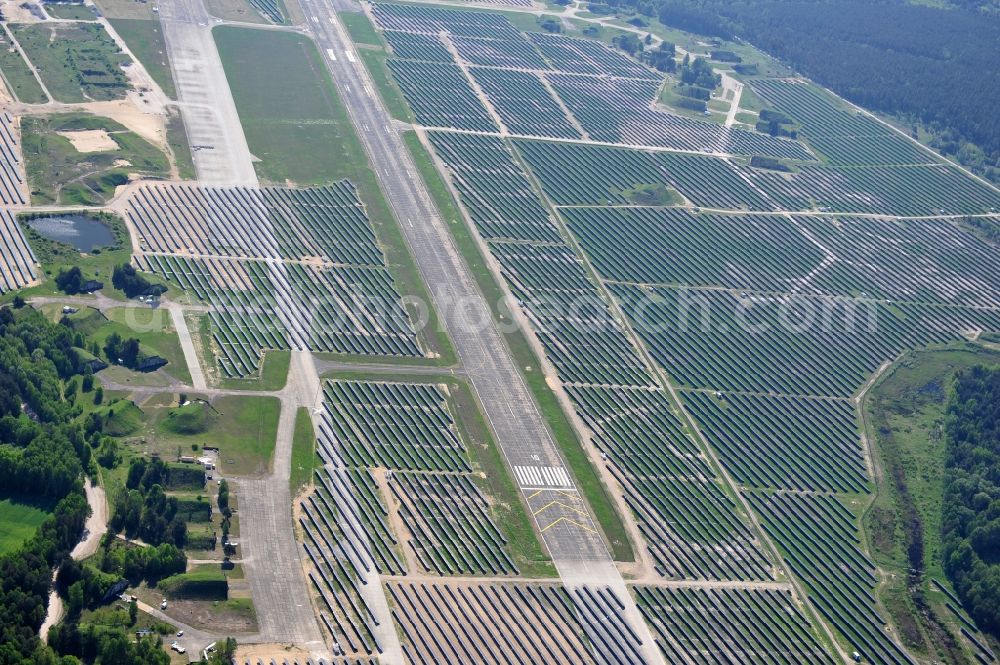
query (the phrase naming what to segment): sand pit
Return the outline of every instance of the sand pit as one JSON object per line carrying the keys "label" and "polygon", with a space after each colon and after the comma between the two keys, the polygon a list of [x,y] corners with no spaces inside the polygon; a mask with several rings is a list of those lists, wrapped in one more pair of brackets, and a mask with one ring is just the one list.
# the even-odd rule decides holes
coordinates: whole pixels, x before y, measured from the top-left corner
{"label": "sand pit", "polygon": [[162,112],[152,109],[140,109],[134,101],[135,93],[129,93],[129,99],[105,102],[92,102],[79,105],[80,109],[117,121],[133,132],[150,142],[162,148],[166,147],[165,117]]}
{"label": "sand pit", "polygon": [[109,134],[106,130],[101,129],[91,130],[63,131],[57,133],[61,136],[69,140],[75,149],[79,152],[83,153],[115,151],[120,149],[119,145]]}

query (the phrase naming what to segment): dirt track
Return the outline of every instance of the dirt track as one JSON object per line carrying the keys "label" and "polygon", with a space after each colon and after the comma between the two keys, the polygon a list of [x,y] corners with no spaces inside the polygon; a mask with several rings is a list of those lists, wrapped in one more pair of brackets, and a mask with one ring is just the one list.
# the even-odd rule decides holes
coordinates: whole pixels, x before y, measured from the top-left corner
{"label": "dirt track", "polygon": [[[86,521],[83,539],[77,544],[71,552],[71,557],[75,560],[82,560],[94,554],[97,550],[101,540],[107,529],[108,514],[106,498],[103,488],[93,485],[88,477],[85,482],[85,491],[88,503],[91,508],[91,514]],[[61,620],[64,611],[63,604],[57,593],[53,589],[49,595],[46,617],[39,630],[39,634],[44,642],[47,638],[48,629]],[[54,571],[52,579],[54,583],[56,574]]]}

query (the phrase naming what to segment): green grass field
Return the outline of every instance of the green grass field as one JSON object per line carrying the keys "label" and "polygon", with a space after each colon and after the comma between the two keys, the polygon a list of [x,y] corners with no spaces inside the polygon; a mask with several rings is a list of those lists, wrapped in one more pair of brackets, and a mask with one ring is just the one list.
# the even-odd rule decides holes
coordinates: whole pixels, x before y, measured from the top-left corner
{"label": "green grass field", "polygon": [[754,92],[752,88],[748,86],[744,86],[740,100],[740,108],[749,111],[758,111],[771,107],[763,99]]}
{"label": "green grass field", "polygon": [[147,2],[141,2],[138,0],[95,0],[95,3],[100,10],[102,15],[110,19],[128,18],[135,19],[153,19],[157,18],[157,13],[153,11],[155,4]]}
{"label": "green grass field", "polygon": [[123,99],[130,87],[121,66],[130,62],[99,23],[34,23],[30,24],[16,24],[12,28],[29,61],[34,64],[47,88],[57,101],[69,103]]}
{"label": "green grass field", "polygon": [[[924,576],[920,585],[920,592],[933,601],[939,595],[929,583],[929,577],[945,583],[940,540],[945,444],[943,433],[948,386],[955,372],[963,368],[980,364],[1000,364],[1000,354],[970,344],[955,348],[918,351],[907,354],[879,381],[866,398],[865,415],[873,435],[877,460],[882,469],[882,478],[875,497],[862,522],[871,552],[879,566],[893,574],[879,590],[879,595],[897,625],[906,644],[922,653],[927,653],[925,644],[937,644],[935,623],[922,616],[907,588],[907,525],[904,517],[908,503],[914,507],[919,517],[924,548]],[[936,616],[947,621],[953,616],[938,603],[934,603]],[[901,490],[897,478],[902,480],[905,493]]]}
{"label": "green grass field", "polygon": [[268,23],[255,8],[246,0],[206,0],[206,6],[210,14],[224,20],[263,24]]}
{"label": "green grass field", "polygon": [[220,448],[221,469],[225,473],[240,475],[265,473],[271,465],[280,413],[280,401],[274,397],[245,397],[226,396],[218,399],[213,404],[220,414],[220,418],[215,429],[213,440]]}
{"label": "green grass field", "polygon": [[195,436],[205,434],[213,425],[216,415],[211,405],[201,401],[194,401],[187,404],[183,404],[170,410],[167,415],[160,423],[161,430],[172,435],[185,436]]}
{"label": "green grass field", "polygon": [[359,12],[346,12],[342,11],[337,13],[337,17],[343,22],[353,42],[357,44],[376,45],[381,45],[382,41],[366,14]]}
{"label": "green grass field", "polygon": [[176,91],[167,55],[161,26],[158,19],[110,19],[109,21],[115,31],[125,42],[130,50],[139,60],[153,79],[161,88],[168,97],[176,98]]}
{"label": "green grass field", "polygon": [[[603,531],[615,561],[634,561],[634,554],[622,520],[596,471],[590,462],[572,426],[549,387],[543,374],[539,369],[535,355],[521,331],[517,330],[504,336],[515,362],[520,368],[575,478]],[[433,200],[446,221],[458,248],[487,302],[491,304],[504,302],[503,295],[487,265],[447,186],[437,171],[430,155],[414,132],[405,132],[404,140]],[[510,323],[510,314],[493,310],[494,317],[502,323]]]}
{"label": "green grass field", "polygon": [[[258,176],[266,182],[303,185],[329,183],[346,178],[356,185],[402,296],[413,296],[423,303],[431,301],[369,163],[361,142],[314,43],[304,36],[283,32],[222,26],[213,31],[251,151],[261,161],[256,164]],[[430,312],[430,319],[421,334],[421,342],[428,347],[437,364],[453,365],[455,356],[448,340],[437,333],[436,312]]]}
{"label": "green grass field", "polygon": [[256,164],[259,177],[269,182],[279,184],[316,185],[354,176],[359,164],[364,165],[365,158],[315,45],[306,37],[296,34],[240,28],[220,27],[213,31],[251,151],[261,161]]}
{"label": "green grass field", "polygon": [[34,75],[18,51],[10,51],[13,46],[6,31],[0,31],[0,72],[8,88],[19,101],[32,104],[45,103],[48,99]]}
{"label": "green grass field", "polygon": [[0,555],[14,551],[35,534],[38,528],[50,514],[52,506],[33,497],[6,496],[0,499]]}
{"label": "green grass field", "polygon": [[317,462],[315,449],[316,437],[312,424],[308,408],[301,407],[297,410],[291,457],[291,471],[289,481],[290,489],[294,497],[303,487],[310,485],[313,474],[313,470]]}
{"label": "green grass field", "polygon": [[[168,159],[158,148],[111,119],[84,113],[63,113],[46,116],[30,116],[22,118],[22,148],[32,203],[36,205],[50,204],[96,206],[104,203],[113,196],[116,187],[128,183],[128,173],[139,173],[152,177],[167,177],[170,171]],[[57,133],[101,129],[118,145],[117,149],[83,153],[79,152],[69,139]]]}
{"label": "green grass field", "polygon": [[92,21],[96,19],[96,15],[92,7],[82,4],[56,3],[44,2],[45,12],[52,17],[62,19],[73,20]]}
{"label": "green grass field", "polygon": [[126,400],[115,400],[97,407],[92,410],[104,418],[104,432],[110,436],[123,437],[135,434],[143,427],[145,415],[134,403]]}
{"label": "green grass field", "polygon": [[[151,415],[158,451],[167,458],[178,454],[191,454],[192,446],[214,446],[219,448],[219,469],[223,475],[264,475],[270,468],[275,445],[281,403],[277,398],[268,396],[240,396],[218,396],[209,407],[197,407],[205,410],[203,425],[183,434],[183,428],[174,426],[170,421],[179,416],[188,423],[198,420],[191,407],[161,408]],[[198,398],[193,393],[191,399]]]}

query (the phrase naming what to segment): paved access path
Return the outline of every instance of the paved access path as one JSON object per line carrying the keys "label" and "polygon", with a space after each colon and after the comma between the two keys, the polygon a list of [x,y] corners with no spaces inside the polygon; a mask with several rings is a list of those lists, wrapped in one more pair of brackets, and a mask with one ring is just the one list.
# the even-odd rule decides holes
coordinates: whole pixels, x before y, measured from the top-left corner
{"label": "paved access path", "polygon": [[433,204],[394,123],[376,93],[345,29],[337,17],[330,0],[300,0],[308,24],[369,155],[377,175],[430,292],[442,322],[453,342],[462,364],[518,484],[536,518],[541,535],[564,583],[571,587],[586,585],[612,587],[625,605],[627,619],[643,643],[641,650],[647,663],[663,663],[651,635],[621,577],[583,499],[568,474],[563,459],[516,364],[511,357],[490,310],[452,240],[449,230]]}
{"label": "paved access path", "polygon": [[183,308],[174,304],[168,304],[167,308],[170,314],[173,325],[177,333],[178,337],[192,381],[192,386],[197,390],[205,390],[208,386],[185,318]]}
{"label": "paved access path", "polygon": [[309,352],[293,351],[287,385],[280,395],[281,407],[271,473],[260,479],[230,479],[236,485],[239,507],[241,556],[255,606],[261,641],[292,643],[316,653],[325,651],[302,568],[292,520],[292,498],[289,486],[290,463],[296,417],[299,407],[312,405],[315,400],[313,388],[319,385]]}
{"label": "paved access path", "polygon": [[740,105],[744,84],[727,74],[723,73],[722,78],[724,90],[732,89],[733,95],[725,122],[725,127],[731,127],[736,121],[736,116],[740,109]]}
{"label": "paved access path", "polygon": [[212,34],[212,20],[202,0],[170,0],[159,4],[160,18],[179,102],[198,179],[203,184],[256,186],[257,180],[252,159]]}

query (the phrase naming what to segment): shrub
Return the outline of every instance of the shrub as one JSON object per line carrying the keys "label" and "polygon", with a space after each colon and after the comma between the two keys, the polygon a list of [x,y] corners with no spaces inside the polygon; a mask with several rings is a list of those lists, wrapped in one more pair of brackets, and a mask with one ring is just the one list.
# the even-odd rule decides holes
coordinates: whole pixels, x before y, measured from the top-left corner
{"label": "shrub", "polygon": [[214,570],[210,571],[196,571],[170,576],[160,581],[157,586],[167,597],[176,598],[211,600],[226,600],[228,596],[228,582],[221,570]]}
{"label": "shrub", "polygon": [[703,112],[708,109],[705,101],[690,98],[681,96],[676,98],[675,102],[675,106],[682,108]]}

